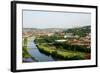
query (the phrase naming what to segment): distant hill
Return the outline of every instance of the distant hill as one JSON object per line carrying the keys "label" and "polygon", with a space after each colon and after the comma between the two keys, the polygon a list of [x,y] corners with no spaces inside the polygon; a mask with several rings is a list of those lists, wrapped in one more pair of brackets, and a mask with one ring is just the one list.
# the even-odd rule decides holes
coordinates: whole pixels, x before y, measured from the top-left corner
{"label": "distant hill", "polygon": [[58,32],[71,33],[75,34],[73,35],[79,35],[77,36],[83,37],[90,33],[91,31],[91,26],[82,26],[84,27],[80,27],[68,28],[70,29],[66,28],[46,28],[42,29],[36,28],[23,28],[24,33],[25,32],[29,31],[38,32],[55,32],[53,33]]}
{"label": "distant hill", "polygon": [[42,29],[36,28],[23,28],[23,31],[35,31],[44,32],[42,31],[51,32],[61,32],[67,29],[63,28],[46,28]]}
{"label": "distant hill", "polygon": [[79,35],[77,36],[83,37],[90,33],[91,31],[91,26],[82,26],[84,27],[72,28],[68,29],[62,32],[67,33],[73,33],[75,35]]}

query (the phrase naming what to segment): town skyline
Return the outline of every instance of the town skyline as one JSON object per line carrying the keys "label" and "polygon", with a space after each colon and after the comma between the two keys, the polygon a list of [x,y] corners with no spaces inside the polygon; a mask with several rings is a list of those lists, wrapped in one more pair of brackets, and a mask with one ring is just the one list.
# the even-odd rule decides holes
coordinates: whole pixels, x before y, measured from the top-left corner
{"label": "town skyline", "polygon": [[[85,27],[83,26],[73,26],[75,27],[66,28],[62,27],[64,28],[58,28],[60,27],[54,28],[49,27],[47,28],[40,28],[36,27],[38,28],[30,27],[26,27],[24,28],[35,29],[67,29],[76,28]],[[90,25],[85,25],[88,26],[92,26]]]}

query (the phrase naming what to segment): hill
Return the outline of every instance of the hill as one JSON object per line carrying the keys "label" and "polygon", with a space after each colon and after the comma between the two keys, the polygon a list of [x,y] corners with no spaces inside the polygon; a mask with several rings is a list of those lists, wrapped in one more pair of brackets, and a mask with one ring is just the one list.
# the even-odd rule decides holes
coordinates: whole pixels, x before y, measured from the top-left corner
{"label": "hill", "polygon": [[68,29],[63,32],[66,33],[73,33],[75,35],[79,35],[77,36],[83,37],[90,33],[91,31],[91,26],[82,26],[84,27],[72,28]]}

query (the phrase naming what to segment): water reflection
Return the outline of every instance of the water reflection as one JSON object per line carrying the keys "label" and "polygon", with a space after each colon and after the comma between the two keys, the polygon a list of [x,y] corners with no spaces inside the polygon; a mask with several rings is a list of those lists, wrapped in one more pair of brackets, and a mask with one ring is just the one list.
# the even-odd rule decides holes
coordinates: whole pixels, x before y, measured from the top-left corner
{"label": "water reflection", "polygon": [[30,58],[24,59],[25,62],[32,62],[37,61],[41,62],[48,61],[54,61],[54,58],[52,56],[41,53],[36,46],[35,42],[34,44],[34,39],[30,38],[28,38],[28,41],[27,45],[28,49],[28,53],[34,58],[34,60]]}

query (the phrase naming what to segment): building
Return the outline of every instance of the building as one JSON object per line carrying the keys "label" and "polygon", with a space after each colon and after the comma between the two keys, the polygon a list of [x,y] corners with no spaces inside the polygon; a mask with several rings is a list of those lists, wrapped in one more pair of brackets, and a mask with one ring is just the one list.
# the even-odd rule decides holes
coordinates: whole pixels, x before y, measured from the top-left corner
{"label": "building", "polygon": [[64,38],[73,38],[73,33],[66,33],[64,36]]}

